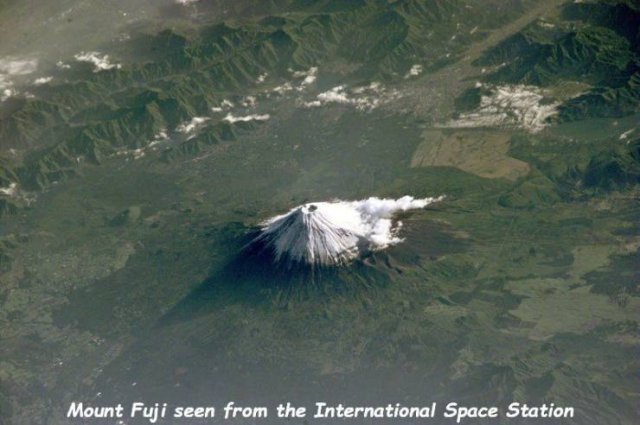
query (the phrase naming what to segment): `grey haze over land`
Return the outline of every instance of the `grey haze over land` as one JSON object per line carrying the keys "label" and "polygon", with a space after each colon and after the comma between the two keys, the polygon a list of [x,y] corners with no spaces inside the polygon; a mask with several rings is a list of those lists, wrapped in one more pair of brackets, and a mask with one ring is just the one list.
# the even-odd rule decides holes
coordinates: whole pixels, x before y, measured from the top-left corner
{"label": "grey haze over land", "polygon": [[[275,405],[285,400],[312,407],[316,401],[353,406],[430,406],[432,402],[506,407],[513,402],[574,407],[575,419],[496,419],[494,424],[540,424],[629,425],[638,423],[638,284],[640,144],[640,12],[635,1],[431,0],[365,1],[304,0],[234,1],[0,0],[0,425],[71,424],[65,415],[72,400],[95,406],[142,401],[184,405]],[[277,257],[293,259],[297,267],[281,267]],[[449,423],[439,415],[432,423]]]}

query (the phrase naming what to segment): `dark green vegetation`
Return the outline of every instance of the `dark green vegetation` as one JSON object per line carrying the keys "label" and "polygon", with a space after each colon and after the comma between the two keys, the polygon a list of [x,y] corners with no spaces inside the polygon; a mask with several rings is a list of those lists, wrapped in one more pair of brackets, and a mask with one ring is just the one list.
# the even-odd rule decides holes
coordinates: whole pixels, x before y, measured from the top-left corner
{"label": "dark green vegetation", "polygon": [[[62,71],[56,77],[65,81],[33,89],[36,98],[11,99],[0,109],[0,147],[5,151],[12,148],[25,153],[17,162],[15,157],[0,163],[0,184],[15,181],[28,190],[42,189],[55,182],[78,173],[83,163],[97,164],[118,150],[145,147],[161,129],[172,129],[194,116],[205,114],[230,94],[252,94],[258,75],[268,72],[272,83],[289,76],[288,69],[304,70],[322,63],[348,63],[357,79],[391,78],[399,73],[404,74],[415,61],[434,69],[454,60],[466,44],[482,36],[483,31],[499,25],[522,10],[522,6],[498,8],[498,12],[480,6],[480,2],[453,2],[402,1],[388,4],[384,2],[349,2],[347,7],[341,2],[303,7],[285,16],[267,17],[244,23],[225,22],[195,30],[166,30],[157,34],[136,36],[122,54],[141,51],[146,61],[96,73],[89,64],[77,64],[72,71]],[[194,140],[172,147],[162,158],[170,158],[177,153],[197,154],[205,146],[234,139],[238,128],[225,125],[208,129]],[[483,29],[450,42],[451,24],[454,20],[466,32],[479,24]],[[12,212],[16,206],[1,209]],[[371,28],[382,28],[372,33]]]}
{"label": "dark green vegetation", "polygon": [[612,189],[636,184],[640,182],[640,137],[630,141],[624,146],[617,146],[608,151],[604,152],[590,160],[585,173],[584,182],[587,187],[600,187],[606,189]]}
{"label": "dark green vegetation", "polygon": [[[95,72],[92,65],[72,62],[71,69],[52,71],[53,81],[29,88],[35,97],[13,97],[0,106],[0,424],[66,424],[66,404],[74,399],[99,404],[139,400],[218,405],[232,399],[244,404],[335,402],[427,404],[433,401],[501,405],[514,401],[574,406],[578,417],[572,421],[499,421],[495,423],[609,425],[638,423],[638,323],[640,304],[638,284],[640,137],[637,91],[623,92],[638,76],[638,9],[633,1],[580,3],[541,2],[416,0],[390,2],[266,1],[247,18],[212,24],[200,15],[195,24],[134,32],[131,40],[104,49],[121,68]],[[238,254],[259,221],[306,201],[404,195],[448,197],[444,202],[401,216],[403,243],[343,270],[317,274],[284,274]],[[474,110],[490,90],[472,87],[478,79],[493,85],[527,84],[542,87],[551,99],[563,101],[555,124],[535,134],[518,128],[442,129],[446,117]],[[303,104],[341,83],[362,90],[377,80],[381,85],[378,107],[361,109],[347,102],[305,108]],[[237,117],[270,115],[268,120],[223,120],[228,112]],[[191,133],[178,130],[195,117],[204,117]],[[317,81],[303,86],[313,67],[317,67]],[[420,76],[408,73],[415,64],[423,66]]]}
{"label": "dark green vegetation", "polygon": [[584,84],[590,86],[588,90],[565,101],[561,106],[557,120],[561,122],[594,117],[616,117],[640,111],[640,11],[637,4],[630,2],[601,1],[572,3],[564,6],[560,14],[553,19],[534,22],[523,31],[509,38],[482,56],[477,62],[478,66],[498,67],[485,78],[491,82],[531,84],[548,87],[558,87],[567,82]]}

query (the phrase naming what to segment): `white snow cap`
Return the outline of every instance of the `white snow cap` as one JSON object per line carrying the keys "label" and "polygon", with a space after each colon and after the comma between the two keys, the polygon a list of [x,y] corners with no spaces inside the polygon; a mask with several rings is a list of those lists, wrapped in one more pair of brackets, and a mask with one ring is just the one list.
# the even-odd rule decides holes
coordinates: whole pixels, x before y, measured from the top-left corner
{"label": "white snow cap", "polygon": [[259,243],[272,250],[277,263],[281,261],[326,266],[345,264],[356,258],[363,251],[380,250],[403,241],[396,235],[402,223],[391,220],[396,212],[422,208],[434,202],[440,201],[444,197],[416,199],[410,196],[405,196],[398,199],[382,199],[374,197],[358,201],[313,202],[298,206],[286,213],[272,218],[262,223],[262,230],[259,236],[255,238],[252,244]]}

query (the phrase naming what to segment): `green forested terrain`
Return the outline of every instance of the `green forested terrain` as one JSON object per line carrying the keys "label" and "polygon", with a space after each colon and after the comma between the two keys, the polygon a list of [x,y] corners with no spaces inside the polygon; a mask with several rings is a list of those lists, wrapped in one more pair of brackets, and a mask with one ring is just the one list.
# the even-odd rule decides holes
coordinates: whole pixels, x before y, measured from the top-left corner
{"label": "green forested terrain", "polygon": [[[549,403],[576,407],[575,420],[495,420],[497,424],[637,425],[638,421],[639,276],[637,271],[640,175],[640,9],[636,1],[488,0],[276,0],[249,2],[220,0],[168,6],[165,13],[188,16],[189,20],[128,28],[130,38],[113,40],[99,49],[110,57],[109,70],[65,56],[43,73],[53,78],[44,84],[19,85],[0,105],[0,425],[69,424],[64,415],[70,401],[83,400],[94,405],[140,400],[205,405],[228,401],[270,405],[288,398],[307,405],[317,400],[370,404],[394,402],[421,405],[457,401],[469,404]],[[244,256],[244,247],[262,221],[306,202],[406,196],[446,198],[425,208],[398,215],[400,243],[339,269],[293,273]],[[479,116],[466,127],[454,124]]]}

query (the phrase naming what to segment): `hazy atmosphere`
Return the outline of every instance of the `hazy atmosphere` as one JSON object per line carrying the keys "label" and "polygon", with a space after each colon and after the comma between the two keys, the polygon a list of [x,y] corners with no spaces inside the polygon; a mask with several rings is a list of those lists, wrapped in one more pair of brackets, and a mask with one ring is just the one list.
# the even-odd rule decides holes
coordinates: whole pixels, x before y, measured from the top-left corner
{"label": "hazy atmosphere", "polygon": [[[253,0],[25,0],[0,0],[0,425],[149,424],[144,417],[68,417],[71,402],[94,406],[166,403],[174,406],[216,406],[215,419],[163,418],[165,424],[223,423],[224,405],[269,406],[268,418],[234,418],[236,424],[455,424],[443,415],[446,405],[497,406],[502,414],[493,419],[465,419],[462,423],[505,424],[630,425],[640,423],[640,264],[640,7],[635,0]],[[316,402],[357,406],[438,406],[434,418],[313,418]],[[573,407],[573,417],[505,416],[511,403]],[[309,408],[307,418],[276,418],[274,406],[289,402]]]}

